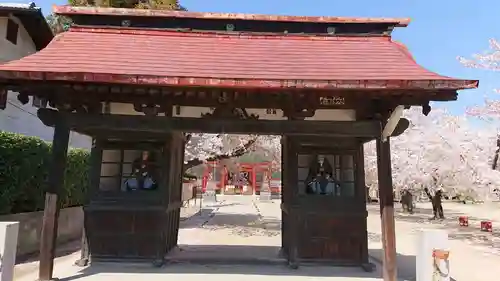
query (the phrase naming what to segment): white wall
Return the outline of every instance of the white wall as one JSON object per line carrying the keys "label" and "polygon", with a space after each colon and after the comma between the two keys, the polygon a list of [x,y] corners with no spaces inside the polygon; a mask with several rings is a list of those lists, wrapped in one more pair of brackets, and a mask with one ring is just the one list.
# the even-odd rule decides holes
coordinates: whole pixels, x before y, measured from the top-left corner
{"label": "white wall", "polygon": [[36,47],[28,33],[17,18],[13,17],[9,17],[19,25],[17,44],[15,45],[6,39],[6,34],[8,18],[6,17],[0,17],[0,63],[1,63],[16,59],[32,54],[36,52]]}
{"label": "white wall", "polygon": [[[17,99],[17,93],[9,91],[8,95],[7,108],[4,110],[0,110],[0,130],[24,134],[25,135],[36,136],[48,141],[52,141],[53,133],[53,129],[44,125],[38,118],[36,114],[37,109],[31,105],[31,100],[27,105],[22,105]],[[17,18],[11,17],[19,25],[18,38],[16,46],[6,39],[7,17],[0,17],[0,64],[12,60],[18,59],[36,52],[36,48],[31,38],[20,22]],[[89,137],[72,132],[70,136],[70,146],[82,148],[90,148],[91,144],[91,140]]]}

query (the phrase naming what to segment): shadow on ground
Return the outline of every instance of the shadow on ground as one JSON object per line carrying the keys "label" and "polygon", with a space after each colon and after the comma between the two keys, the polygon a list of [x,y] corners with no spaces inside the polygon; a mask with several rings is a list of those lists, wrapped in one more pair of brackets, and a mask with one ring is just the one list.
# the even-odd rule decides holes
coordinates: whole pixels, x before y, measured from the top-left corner
{"label": "shadow on ground", "polygon": [[167,265],[161,268],[156,268],[147,263],[141,264],[96,263],[82,270],[73,276],[58,279],[62,281],[87,280],[86,277],[97,275],[107,279],[120,278],[115,274],[127,274],[127,278],[139,277],[150,280],[168,277],[168,275],[159,278],[158,274],[168,274],[172,277],[183,278],[174,274],[199,275],[214,274],[227,275],[285,276],[326,277],[381,278],[379,271],[369,273],[364,271],[359,267],[338,267],[301,265],[296,271],[287,267],[284,259],[278,257],[279,248],[270,246],[220,245],[211,245],[209,246],[196,246],[192,248],[194,256],[185,256],[184,261],[179,255],[175,260],[173,255],[169,255]]}
{"label": "shadow on ground", "polygon": [[198,264],[264,264],[268,263],[270,264],[284,261],[279,256],[280,247],[276,246],[250,245],[201,245],[181,244],[167,255],[167,259],[172,263],[186,262]]}
{"label": "shadow on ground", "polygon": [[180,228],[180,229],[187,228],[197,228],[202,226],[205,224],[214,216],[216,208],[210,207],[206,207],[199,210],[190,216],[183,219],[181,219]]}
{"label": "shadow on ground", "polygon": [[241,203],[237,203],[233,202],[234,203],[230,203],[220,204],[216,206],[218,207],[223,207],[236,206],[241,205]]}
{"label": "shadow on ground", "polygon": [[[402,280],[401,279],[409,281],[416,281],[416,256],[412,255],[403,255],[398,253],[396,258],[398,267],[398,279]],[[383,249],[369,249],[369,255],[372,259],[378,263],[377,266],[382,266],[383,253]],[[450,278],[451,281],[457,281],[453,278]]]}

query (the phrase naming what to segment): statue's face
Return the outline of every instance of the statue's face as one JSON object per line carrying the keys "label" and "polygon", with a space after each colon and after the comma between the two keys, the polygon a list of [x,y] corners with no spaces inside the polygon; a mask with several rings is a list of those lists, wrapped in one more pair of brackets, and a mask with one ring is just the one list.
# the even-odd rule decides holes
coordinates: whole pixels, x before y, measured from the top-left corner
{"label": "statue's face", "polygon": [[324,161],[324,156],[322,155],[318,155],[318,163],[321,165],[323,165]]}

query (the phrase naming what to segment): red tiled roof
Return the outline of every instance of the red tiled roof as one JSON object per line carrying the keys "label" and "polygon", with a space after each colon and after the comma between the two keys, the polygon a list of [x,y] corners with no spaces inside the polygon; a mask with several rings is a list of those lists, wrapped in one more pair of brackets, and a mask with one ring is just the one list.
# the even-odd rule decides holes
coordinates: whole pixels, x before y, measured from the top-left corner
{"label": "red tiled roof", "polygon": [[256,14],[230,13],[191,12],[167,10],[134,9],[99,7],[78,7],[67,5],[59,6],[53,5],[53,11],[55,14],[66,15],[92,15],[109,16],[154,17],[177,18],[217,19],[249,20],[272,21],[297,22],[335,23],[380,23],[391,24],[398,27],[405,27],[410,23],[410,18],[372,18],[350,17],[305,16],[268,15]]}
{"label": "red tiled roof", "polygon": [[418,65],[403,46],[392,41],[390,37],[362,37],[275,35],[236,34],[199,32],[187,32],[139,29],[78,27],[59,35],[43,51],[0,66],[0,78],[40,80],[70,81],[172,86],[203,86],[259,88],[305,88],[328,89],[464,89],[477,87],[478,81],[456,79],[439,75]]}

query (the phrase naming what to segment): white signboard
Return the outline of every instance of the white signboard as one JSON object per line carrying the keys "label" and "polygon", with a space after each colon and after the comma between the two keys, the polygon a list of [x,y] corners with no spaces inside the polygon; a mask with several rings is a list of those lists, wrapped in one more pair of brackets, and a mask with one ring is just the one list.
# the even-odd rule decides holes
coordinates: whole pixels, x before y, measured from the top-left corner
{"label": "white signboard", "polygon": [[444,230],[432,229],[420,230],[418,238],[416,262],[416,281],[450,281],[450,264],[449,260],[450,252],[448,236],[447,232]]}
{"label": "white signboard", "polygon": [[19,222],[0,222],[0,281],[12,281],[14,276],[14,269],[16,257],[17,243],[19,227]]}

